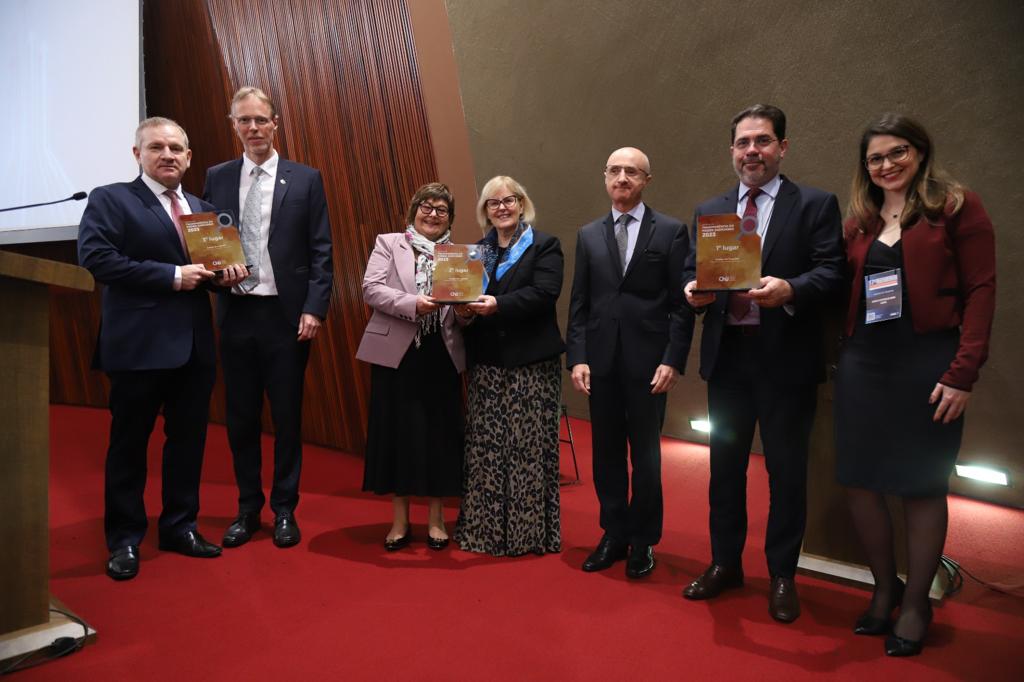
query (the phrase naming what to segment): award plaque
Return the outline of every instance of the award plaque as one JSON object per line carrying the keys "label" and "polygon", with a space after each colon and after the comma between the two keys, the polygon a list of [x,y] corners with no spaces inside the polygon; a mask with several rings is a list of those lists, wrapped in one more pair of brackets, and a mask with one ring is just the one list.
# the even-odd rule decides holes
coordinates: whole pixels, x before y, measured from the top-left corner
{"label": "award plaque", "polygon": [[440,303],[467,303],[476,301],[484,292],[485,275],[482,245],[439,244],[434,247],[433,297]]}
{"label": "award plaque", "polygon": [[217,211],[180,216],[180,222],[190,261],[194,264],[202,264],[209,270],[220,272],[229,265],[246,264],[246,258],[242,247],[238,228],[234,224],[230,211]]}
{"label": "award plaque", "polygon": [[702,292],[725,291],[744,291],[760,286],[761,268],[761,239],[757,232],[756,218],[743,220],[735,214],[699,216],[696,232],[697,263],[695,291]]}

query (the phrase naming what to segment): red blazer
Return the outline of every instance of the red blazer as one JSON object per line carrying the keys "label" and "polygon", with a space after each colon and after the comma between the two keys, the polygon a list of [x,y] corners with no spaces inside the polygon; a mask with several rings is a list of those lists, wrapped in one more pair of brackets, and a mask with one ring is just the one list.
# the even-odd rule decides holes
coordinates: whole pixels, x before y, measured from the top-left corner
{"label": "red blazer", "polygon": [[[977,379],[980,368],[987,358],[990,334],[995,305],[995,255],[993,226],[978,196],[972,192],[966,192],[963,206],[957,215],[946,214],[933,224],[923,218],[902,233],[903,278],[910,302],[912,323],[915,332],[922,333],[960,327],[961,335],[958,350],[950,366],[939,380],[942,384],[969,391]],[[847,272],[852,276],[845,331],[847,336],[852,335],[863,291],[863,268],[868,249],[877,236],[857,232],[847,239]]]}

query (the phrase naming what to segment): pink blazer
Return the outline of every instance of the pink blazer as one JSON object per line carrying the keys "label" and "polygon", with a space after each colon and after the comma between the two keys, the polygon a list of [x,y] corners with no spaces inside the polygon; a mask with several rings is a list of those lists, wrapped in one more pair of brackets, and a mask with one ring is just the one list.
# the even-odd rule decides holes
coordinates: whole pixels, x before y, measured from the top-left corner
{"label": "pink blazer", "polygon": [[[368,262],[362,285],[364,302],[374,310],[368,322],[356,354],[358,360],[393,368],[397,368],[413,341],[418,325],[416,313],[415,259],[413,249],[407,242],[403,233],[379,234]],[[456,370],[461,373],[465,368],[465,355],[461,329],[456,325],[455,316],[450,306],[443,306],[441,310],[441,333]]]}

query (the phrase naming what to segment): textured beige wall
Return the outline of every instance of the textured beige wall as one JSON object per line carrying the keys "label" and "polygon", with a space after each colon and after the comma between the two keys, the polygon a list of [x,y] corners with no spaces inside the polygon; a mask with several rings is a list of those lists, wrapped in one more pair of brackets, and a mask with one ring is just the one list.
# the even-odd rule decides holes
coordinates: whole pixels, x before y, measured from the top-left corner
{"label": "textured beige wall", "polygon": [[[610,208],[600,173],[610,150],[623,145],[637,145],[651,156],[654,178],[645,197],[648,203],[689,223],[694,204],[735,183],[729,160],[729,118],[746,105],[760,101],[775,103],[788,113],[790,148],[782,170],[795,180],[834,191],[845,206],[863,124],[879,112],[895,109],[921,118],[935,138],[939,163],[982,195],[997,227],[999,303],[990,357],[970,405],[962,458],[1002,462],[1023,484],[1024,360],[1021,343],[1024,272],[1024,228],[1018,207],[1024,202],[1023,182],[1014,181],[1020,162],[1024,101],[1024,8],[1015,0],[969,3],[939,0],[837,2],[829,0],[697,2],[558,2],[551,0],[446,0],[478,187],[493,174],[510,174],[525,184],[538,207],[537,227],[560,236],[569,261],[560,309],[564,330],[577,228]],[[686,376],[670,397],[666,433],[694,439],[687,418],[706,412],[705,387],[697,375],[697,336]],[[567,389],[566,397],[574,414],[586,414],[586,403]]]}

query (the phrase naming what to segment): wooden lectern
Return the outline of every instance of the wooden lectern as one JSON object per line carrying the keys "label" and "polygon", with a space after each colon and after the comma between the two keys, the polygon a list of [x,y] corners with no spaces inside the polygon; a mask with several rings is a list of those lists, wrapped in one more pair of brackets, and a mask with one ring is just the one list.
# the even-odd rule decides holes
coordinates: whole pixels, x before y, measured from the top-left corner
{"label": "wooden lectern", "polygon": [[0,250],[0,547],[6,548],[0,564],[0,639],[16,631],[43,626],[50,622],[48,508],[49,431],[49,311],[50,285],[92,292],[95,283],[89,272],[77,266]]}

